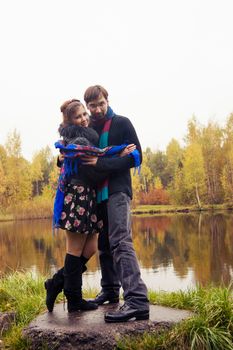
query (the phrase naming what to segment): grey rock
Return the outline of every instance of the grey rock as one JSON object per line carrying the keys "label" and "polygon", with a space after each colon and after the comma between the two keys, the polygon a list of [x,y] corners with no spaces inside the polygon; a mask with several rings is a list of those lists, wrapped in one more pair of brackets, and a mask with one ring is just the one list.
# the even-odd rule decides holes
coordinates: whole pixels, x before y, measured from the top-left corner
{"label": "grey rock", "polygon": [[31,343],[31,350],[39,350],[46,346],[50,350],[74,350],[78,349],[89,350],[97,350],[102,349],[107,350],[114,349],[118,339],[128,335],[137,335],[146,332],[159,332],[163,329],[171,328],[175,324],[191,316],[191,312],[184,310],[175,309],[153,305],[150,306],[150,320],[144,321],[130,321],[122,323],[104,323],[104,316],[105,312],[115,309],[117,305],[104,305],[93,311],[79,312],[68,314],[63,308],[63,304],[57,304],[54,309],[53,313],[45,313],[37,317],[23,332]]}
{"label": "grey rock", "polygon": [[1,335],[10,328],[12,324],[15,320],[16,313],[14,312],[0,312],[0,335]]}

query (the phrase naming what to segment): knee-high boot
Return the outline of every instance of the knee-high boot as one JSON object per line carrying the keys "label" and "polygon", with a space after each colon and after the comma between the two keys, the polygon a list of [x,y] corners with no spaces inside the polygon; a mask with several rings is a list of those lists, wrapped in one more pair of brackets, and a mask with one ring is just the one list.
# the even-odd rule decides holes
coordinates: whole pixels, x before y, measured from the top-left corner
{"label": "knee-high boot", "polygon": [[46,291],[46,305],[49,312],[52,312],[53,310],[55,301],[59,293],[62,292],[64,284],[64,268],[61,268],[54,274],[52,278],[46,280],[44,284]]}
{"label": "knee-high boot", "polygon": [[[57,271],[53,276],[52,278],[46,280],[44,284],[46,291],[46,305],[49,312],[52,312],[54,307],[55,302],[58,295],[58,294],[62,292],[64,285],[64,267],[63,267]],[[83,256],[81,256],[82,268],[82,273],[86,271],[87,270],[86,263],[87,263],[89,259]]]}
{"label": "knee-high boot", "polygon": [[92,302],[89,302],[83,299],[82,298],[82,261],[81,257],[74,256],[70,254],[66,254],[64,269],[64,293],[67,299],[68,308],[68,312],[74,312],[80,310],[93,310],[98,308],[98,305]]}

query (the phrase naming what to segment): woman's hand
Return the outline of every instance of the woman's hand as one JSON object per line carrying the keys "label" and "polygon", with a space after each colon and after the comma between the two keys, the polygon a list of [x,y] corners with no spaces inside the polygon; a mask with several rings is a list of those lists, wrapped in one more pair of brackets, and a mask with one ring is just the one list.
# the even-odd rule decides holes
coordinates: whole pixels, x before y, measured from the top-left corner
{"label": "woman's hand", "polygon": [[136,145],[134,144],[130,144],[126,146],[124,150],[120,153],[120,157],[123,157],[131,153],[132,152],[136,149]]}
{"label": "woman's hand", "polygon": [[64,155],[60,153],[58,157],[60,162],[63,162],[65,157],[64,156]]}

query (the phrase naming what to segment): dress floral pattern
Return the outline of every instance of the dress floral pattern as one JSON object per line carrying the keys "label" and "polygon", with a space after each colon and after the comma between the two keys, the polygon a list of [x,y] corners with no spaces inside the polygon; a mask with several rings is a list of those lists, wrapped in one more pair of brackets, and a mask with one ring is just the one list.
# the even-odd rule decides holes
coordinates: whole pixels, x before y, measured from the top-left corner
{"label": "dress floral pattern", "polygon": [[80,184],[74,185],[70,183],[66,185],[64,201],[63,210],[61,215],[60,224],[60,228],[73,232],[77,232],[85,234],[91,234],[95,233],[100,232],[103,226],[102,220],[98,220],[97,213],[96,195],[96,191],[88,185],[84,185]]}

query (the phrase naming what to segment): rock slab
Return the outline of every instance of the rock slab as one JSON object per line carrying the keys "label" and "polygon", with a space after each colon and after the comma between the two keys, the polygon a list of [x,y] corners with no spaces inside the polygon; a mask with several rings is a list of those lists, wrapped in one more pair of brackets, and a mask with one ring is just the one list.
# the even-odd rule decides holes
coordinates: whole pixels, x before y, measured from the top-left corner
{"label": "rock slab", "polygon": [[169,328],[175,324],[191,316],[191,312],[188,311],[153,305],[150,305],[150,320],[142,321],[130,321],[122,323],[105,323],[104,318],[105,312],[116,309],[119,305],[106,305],[100,306],[97,310],[85,312],[78,312],[69,314],[64,309],[63,304],[57,304],[54,309],[53,313],[45,313],[38,316],[24,331],[24,335],[31,341],[31,350],[36,350],[44,348],[51,350],[74,350],[78,349],[89,350],[113,350],[119,338],[128,335],[137,335],[146,332],[158,332],[162,329]]}
{"label": "rock slab", "polygon": [[14,312],[0,312],[0,335],[1,335],[10,328],[15,319],[16,313]]}

